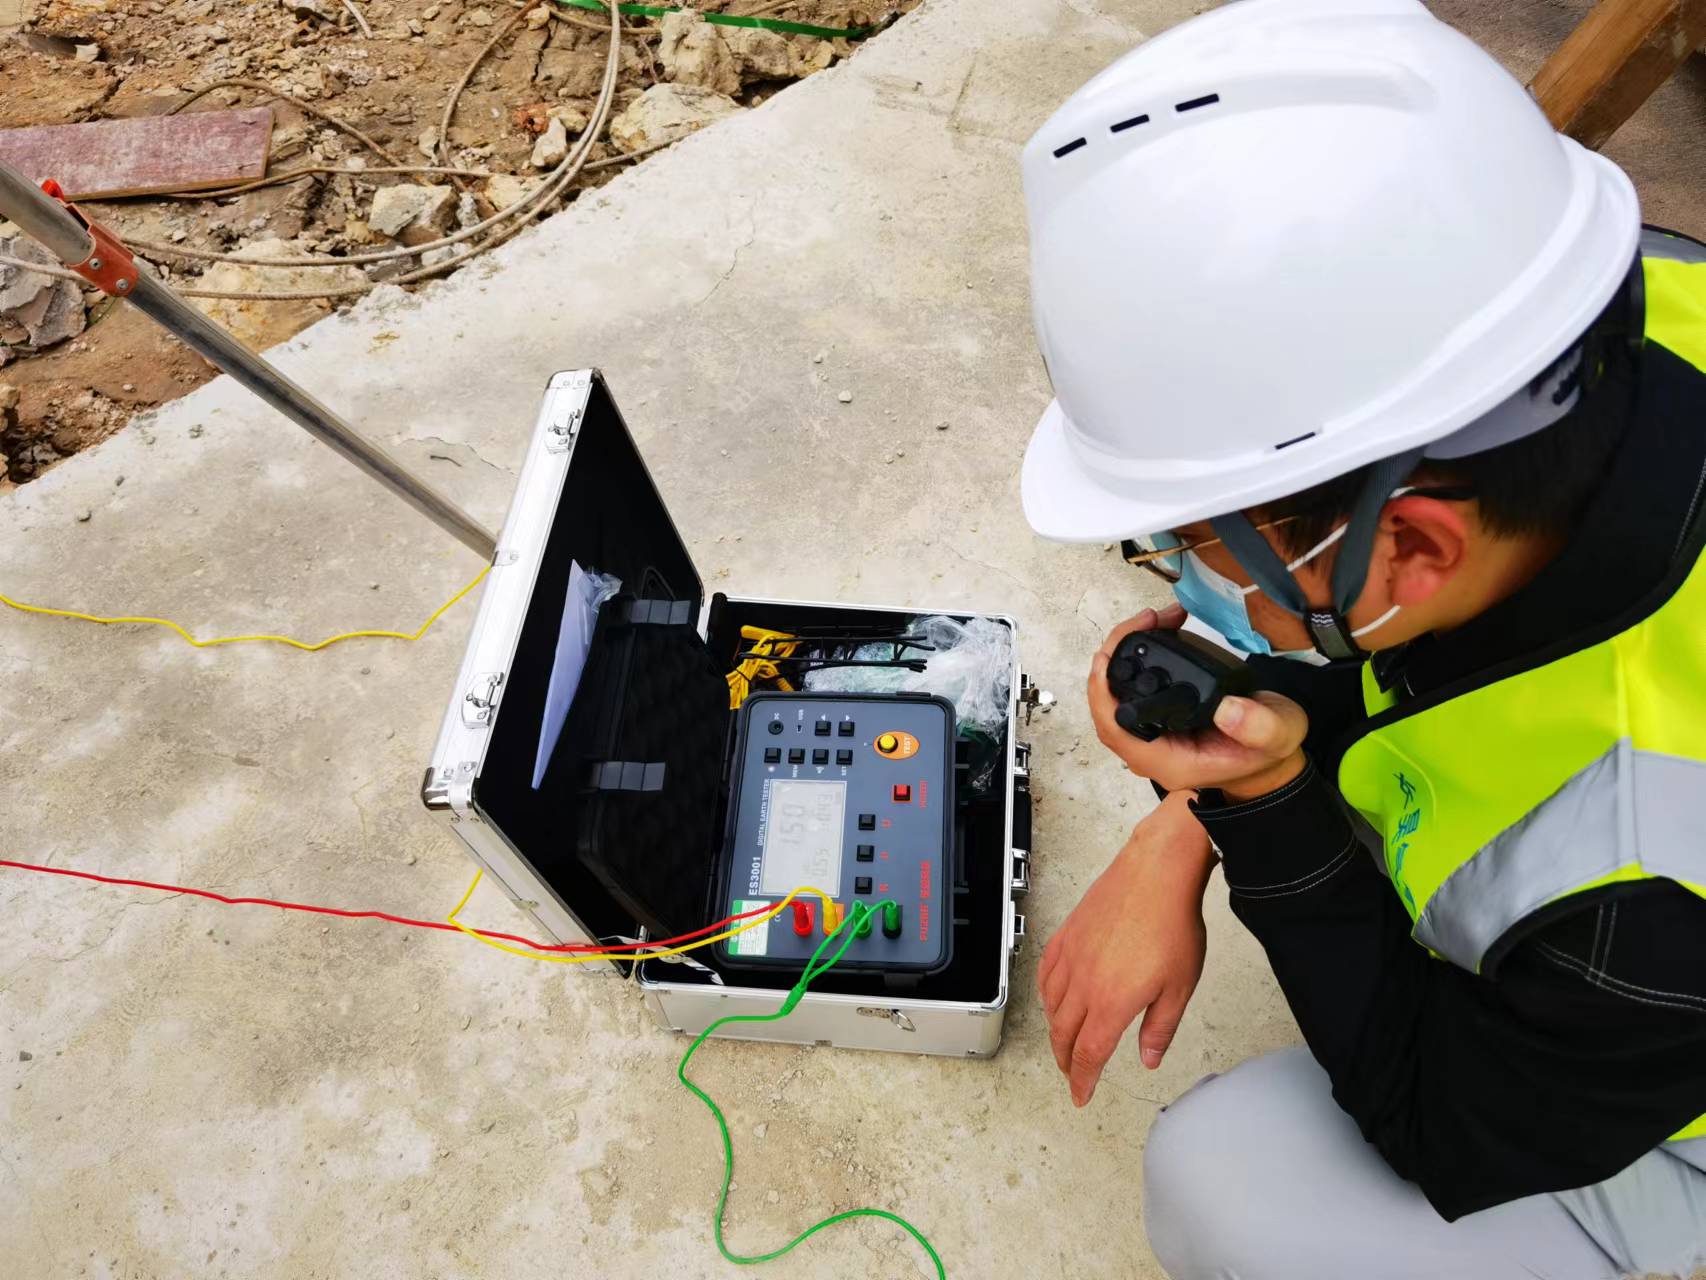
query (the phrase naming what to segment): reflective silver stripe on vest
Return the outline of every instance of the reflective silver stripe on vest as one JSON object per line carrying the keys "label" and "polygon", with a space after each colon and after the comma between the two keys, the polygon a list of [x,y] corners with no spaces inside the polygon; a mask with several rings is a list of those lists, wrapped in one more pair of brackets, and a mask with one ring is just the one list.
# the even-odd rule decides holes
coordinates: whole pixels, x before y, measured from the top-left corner
{"label": "reflective silver stripe on vest", "polygon": [[1685,238],[1643,228],[1639,242],[1640,251],[1643,257],[1687,263],[1706,263],[1706,246]]}
{"label": "reflective silver stripe on vest", "polygon": [[1626,739],[1574,775],[1554,794],[1456,868],[1425,903],[1413,931],[1416,940],[1461,967],[1478,972],[1488,951],[1508,930],[1551,901],[1626,866],[1638,863],[1650,875],[1706,885],[1706,827],[1699,818],[1706,800],[1706,762],[1638,750]]}

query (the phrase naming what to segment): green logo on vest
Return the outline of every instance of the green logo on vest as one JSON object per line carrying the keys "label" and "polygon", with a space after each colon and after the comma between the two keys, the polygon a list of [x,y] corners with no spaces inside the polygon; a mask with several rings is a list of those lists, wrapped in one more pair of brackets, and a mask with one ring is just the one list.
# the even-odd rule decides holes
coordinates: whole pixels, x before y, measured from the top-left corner
{"label": "green logo on vest", "polygon": [[1422,812],[1419,807],[1410,809],[1416,802],[1416,786],[1400,771],[1394,775],[1402,795],[1401,817],[1390,839],[1393,852],[1390,861],[1392,880],[1404,899],[1413,918],[1419,913],[1412,893],[1403,876],[1404,859],[1411,842],[1419,828]]}

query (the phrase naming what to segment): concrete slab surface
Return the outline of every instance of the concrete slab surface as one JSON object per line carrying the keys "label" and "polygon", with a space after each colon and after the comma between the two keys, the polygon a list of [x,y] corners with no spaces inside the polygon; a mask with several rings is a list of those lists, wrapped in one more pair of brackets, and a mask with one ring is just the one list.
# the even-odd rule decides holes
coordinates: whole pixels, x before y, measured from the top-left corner
{"label": "concrete slab surface", "polygon": [[[1016,469],[1047,388],[1030,336],[1016,149],[1061,97],[1127,47],[1189,14],[1189,3],[931,0],[851,61],[661,155],[449,282],[415,297],[377,297],[273,352],[281,365],[495,526],[502,518],[542,385],[554,370],[597,364],[606,373],[710,586],[748,594],[989,608],[1019,617],[1026,665],[1063,703],[1034,725],[1038,863],[1028,909],[1034,940],[1058,924],[1151,800],[1094,742],[1079,692],[1089,656],[1107,627],[1157,596],[1111,553],[1035,540],[1018,510]],[[682,1042],[652,1028],[634,991],[614,979],[510,958],[449,936],[0,872],[0,1234],[17,1277],[727,1277],[710,1239],[719,1165],[714,1125],[672,1078]],[[169,634],[0,615],[0,797],[7,857],[252,895],[441,918],[465,887],[471,867],[415,797],[474,613],[462,606],[418,643],[354,642],[312,655],[270,646],[193,650]],[[738,1044],[710,1046],[697,1075],[728,1108],[738,1160],[728,1231],[735,1249],[769,1250],[829,1211],[867,1204],[901,1211],[930,1236],[957,1277],[1158,1276],[1140,1225],[1140,1145],[1158,1107],[1199,1077],[1297,1036],[1258,949],[1231,917],[1218,884],[1209,891],[1209,966],[1170,1056],[1153,1074],[1122,1052],[1089,1110],[1072,1110],[1030,991],[1038,945],[1019,964],[1005,1050],[991,1063]],[[478,569],[473,557],[222,379],[0,502],[0,591],[38,603],[177,618],[204,636],[268,630],[309,637],[364,626],[411,628]],[[777,1275],[906,1277],[930,1274],[920,1252],[891,1225],[864,1220],[817,1235]],[[1664,120],[1630,168],[1668,184],[1699,174],[1701,139]],[[514,931],[521,920],[495,890],[481,889],[467,918]]]}

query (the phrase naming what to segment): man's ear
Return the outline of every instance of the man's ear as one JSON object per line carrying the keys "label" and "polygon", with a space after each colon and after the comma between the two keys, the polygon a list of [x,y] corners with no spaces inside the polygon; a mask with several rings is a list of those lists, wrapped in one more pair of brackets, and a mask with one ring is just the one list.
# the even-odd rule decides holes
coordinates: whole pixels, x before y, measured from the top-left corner
{"label": "man's ear", "polygon": [[1381,516],[1379,550],[1386,558],[1384,569],[1389,585],[1391,603],[1411,608],[1431,599],[1452,581],[1466,560],[1471,534],[1461,505],[1421,495],[1408,495],[1387,503]]}

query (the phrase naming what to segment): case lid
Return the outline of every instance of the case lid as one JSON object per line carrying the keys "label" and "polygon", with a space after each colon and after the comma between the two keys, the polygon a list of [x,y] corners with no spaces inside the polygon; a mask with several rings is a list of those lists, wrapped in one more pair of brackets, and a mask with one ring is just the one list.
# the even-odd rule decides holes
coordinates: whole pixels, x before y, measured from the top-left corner
{"label": "case lid", "polygon": [[[704,584],[598,370],[581,370],[555,374],[548,384],[458,681],[423,793],[430,807],[473,808],[588,938],[634,936],[638,921],[576,862],[574,851],[580,799],[571,787],[530,784],[572,563],[622,579],[624,595],[686,603],[685,616],[696,623],[704,601]],[[556,746],[553,760],[575,754],[572,717]],[[519,899],[535,899],[525,883],[507,885]],[[541,909],[535,912],[548,922],[562,913]]]}

